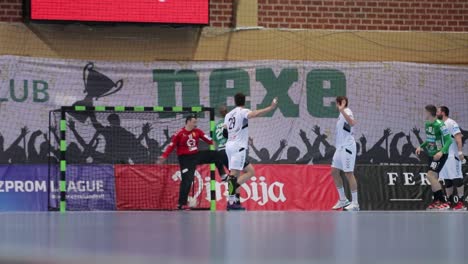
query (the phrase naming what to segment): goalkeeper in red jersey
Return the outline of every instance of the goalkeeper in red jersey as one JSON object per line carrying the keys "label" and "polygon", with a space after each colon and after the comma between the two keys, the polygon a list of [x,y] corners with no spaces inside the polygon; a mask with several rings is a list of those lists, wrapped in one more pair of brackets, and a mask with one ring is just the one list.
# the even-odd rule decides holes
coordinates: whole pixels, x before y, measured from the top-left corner
{"label": "goalkeeper in red jersey", "polygon": [[186,118],[185,126],[172,136],[171,142],[158,160],[158,164],[164,163],[167,158],[174,149],[176,149],[180,167],[182,180],[180,185],[178,207],[179,210],[188,209],[187,204],[188,197],[194,177],[196,166],[200,164],[206,164],[215,163],[221,176],[225,174],[224,168],[221,160],[217,152],[208,150],[203,151],[199,151],[199,141],[200,139],[209,144],[213,144],[213,140],[201,130],[197,128],[197,117],[193,115]]}
{"label": "goalkeeper in red jersey", "polygon": [[427,120],[425,124],[426,139],[416,150],[416,154],[419,155],[424,148],[429,156],[429,168],[427,176],[432,188],[434,200],[433,203],[428,206],[427,210],[446,210],[451,209],[443,192],[442,187],[438,179],[439,174],[447,161],[449,148],[452,142],[451,134],[443,122],[437,118],[437,108],[433,105],[428,105],[425,107]]}

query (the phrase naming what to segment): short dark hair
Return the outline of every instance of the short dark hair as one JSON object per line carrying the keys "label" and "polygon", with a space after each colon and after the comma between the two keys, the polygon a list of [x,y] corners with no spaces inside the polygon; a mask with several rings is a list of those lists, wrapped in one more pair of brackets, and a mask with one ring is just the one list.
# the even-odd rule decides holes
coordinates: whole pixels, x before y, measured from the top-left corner
{"label": "short dark hair", "polygon": [[245,105],[246,97],[243,93],[236,93],[234,97],[236,107],[237,106],[243,106]]}
{"label": "short dark hair", "polygon": [[197,116],[194,114],[190,114],[192,115],[187,116],[185,121],[185,125],[186,124],[193,119],[197,119]]}
{"label": "short dark hair", "polygon": [[432,105],[426,105],[425,108],[425,110],[431,114],[431,116],[435,117],[437,112],[437,110],[436,106]]}
{"label": "short dark hair", "polygon": [[440,106],[440,111],[446,113],[444,114],[448,117],[449,116],[449,112],[450,112],[448,107],[446,106]]}
{"label": "short dark hair", "polygon": [[340,96],[336,97],[336,102],[337,104],[341,104],[341,103],[344,99],[346,102],[345,107],[348,107],[348,102],[349,102],[347,97],[345,96]]}

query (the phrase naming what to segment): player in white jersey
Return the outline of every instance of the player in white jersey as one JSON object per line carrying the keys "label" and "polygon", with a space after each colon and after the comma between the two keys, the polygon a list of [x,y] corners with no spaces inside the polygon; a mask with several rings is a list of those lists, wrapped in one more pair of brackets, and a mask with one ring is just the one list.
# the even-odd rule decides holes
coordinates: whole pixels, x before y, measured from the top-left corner
{"label": "player in white jersey", "polygon": [[[252,164],[246,164],[246,159],[249,139],[248,130],[249,120],[253,118],[261,116],[275,109],[277,102],[277,98],[275,98],[270,106],[263,109],[252,111],[248,109],[244,108],[246,98],[244,94],[239,93],[234,96],[236,107],[226,115],[224,123],[225,127],[224,133],[228,139],[226,145],[226,153],[228,157],[230,173],[228,180],[229,198],[227,209],[230,210],[246,210],[240,204],[240,199],[239,195],[240,191],[239,187],[254,175],[254,170]],[[245,173],[241,175],[241,171],[246,171]]]}
{"label": "player in white jersey", "polygon": [[[357,193],[357,183],[354,174],[354,169],[356,157],[356,143],[354,138],[353,127],[356,123],[352,112],[348,107],[348,98],[345,96],[338,96],[336,99],[336,105],[340,113],[336,126],[335,143],[336,150],[332,162],[332,168],[331,172],[339,194],[339,200],[332,209],[334,210],[343,209],[349,211],[359,211],[359,207]],[[343,171],[350,186],[352,198],[352,203],[346,197],[343,186],[343,181],[340,175],[340,171]]]}
{"label": "player in white jersey", "polygon": [[[449,199],[452,210],[467,210],[463,203],[464,191],[462,164],[465,159],[462,150],[462,134],[459,126],[453,119],[449,118],[449,108],[445,106],[440,106],[437,110],[437,117],[444,122],[452,137],[456,144],[451,144],[449,148],[448,157],[446,162],[440,173],[440,179],[444,179],[446,190],[446,194]],[[453,195],[455,186],[457,189],[457,196]]]}

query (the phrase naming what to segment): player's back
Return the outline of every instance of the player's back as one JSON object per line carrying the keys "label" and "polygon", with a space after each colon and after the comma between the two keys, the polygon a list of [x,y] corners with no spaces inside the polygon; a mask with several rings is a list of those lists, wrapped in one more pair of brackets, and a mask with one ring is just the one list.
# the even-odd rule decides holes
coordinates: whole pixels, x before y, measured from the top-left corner
{"label": "player's back", "polygon": [[228,139],[226,145],[233,144],[247,148],[248,142],[248,115],[251,110],[240,107],[236,107],[226,115],[224,123],[226,125],[228,132]]}

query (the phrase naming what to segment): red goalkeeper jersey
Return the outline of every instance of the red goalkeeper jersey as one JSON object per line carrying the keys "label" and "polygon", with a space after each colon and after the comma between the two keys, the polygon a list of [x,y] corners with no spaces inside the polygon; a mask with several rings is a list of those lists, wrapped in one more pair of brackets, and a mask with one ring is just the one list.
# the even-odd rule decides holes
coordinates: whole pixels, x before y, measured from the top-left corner
{"label": "red goalkeeper jersey", "polygon": [[167,158],[172,151],[176,148],[177,154],[179,156],[184,155],[188,155],[198,153],[199,149],[198,148],[199,140],[201,139],[210,145],[213,144],[213,140],[208,136],[200,129],[196,128],[191,131],[187,131],[185,127],[172,136],[171,143],[170,143],[162,155],[162,157]]}

